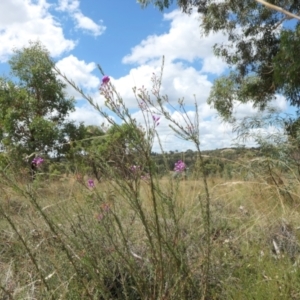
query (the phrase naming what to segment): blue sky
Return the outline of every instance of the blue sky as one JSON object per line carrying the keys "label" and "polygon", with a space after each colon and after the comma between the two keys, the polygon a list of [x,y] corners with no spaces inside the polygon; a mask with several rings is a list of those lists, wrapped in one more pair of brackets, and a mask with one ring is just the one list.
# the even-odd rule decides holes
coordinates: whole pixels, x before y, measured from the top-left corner
{"label": "blue sky", "polygon": [[[98,104],[103,105],[103,98],[99,95],[98,88],[101,77],[95,65],[99,63],[112,81],[137,120],[142,122],[142,117],[132,92],[132,86],[151,88],[151,76],[153,72],[158,73],[160,69],[162,56],[165,55],[165,64],[162,91],[168,95],[171,102],[175,104],[178,98],[184,97],[187,104],[192,104],[196,95],[199,107],[201,140],[203,149],[211,149],[227,147],[233,143],[233,137],[230,126],[220,122],[215,111],[208,106],[206,102],[213,80],[228,70],[226,64],[212,54],[212,46],[217,42],[226,41],[226,37],[220,33],[204,37],[200,35],[200,17],[196,12],[189,16],[183,14],[174,6],[162,13],[151,5],[144,9],[134,0],[109,1],[95,0],[10,0],[0,2],[0,74],[9,74],[7,62],[14,47],[18,48],[28,45],[29,40],[40,40],[50,52],[60,70],[92,96]],[[76,111],[70,114],[70,118],[78,122],[100,125],[103,121],[99,114],[84,101],[69,86],[66,91],[77,99]],[[165,120],[161,120],[158,131],[165,150],[186,150],[194,146],[176,138]],[[257,112],[249,104],[239,106],[235,109],[237,117],[251,115]],[[280,95],[274,103],[283,110],[287,109],[286,101]],[[181,122],[181,116],[174,113],[176,120]],[[192,117],[195,112],[191,108],[189,113]],[[156,142],[153,150],[159,150]]]}
{"label": "blue sky", "polygon": [[[89,59],[90,61],[97,62],[106,70],[112,74],[117,78],[126,75],[131,67],[120,63],[125,55],[129,53],[130,49],[137,44],[148,35],[164,32],[168,30],[168,24],[162,20],[162,14],[152,6],[147,9],[142,10],[138,4],[134,0],[120,1],[98,1],[86,0],[80,2],[80,9],[82,13],[92,19],[97,25],[106,27],[102,35],[96,36],[92,32],[76,30],[71,16],[66,16],[66,13],[55,14],[55,9],[51,11],[60,19],[65,18],[64,27],[66,37],[78,41],[77,45],[72,52],[76,56],[81,59]],[[54,8],[57,1],[52,1]]]}

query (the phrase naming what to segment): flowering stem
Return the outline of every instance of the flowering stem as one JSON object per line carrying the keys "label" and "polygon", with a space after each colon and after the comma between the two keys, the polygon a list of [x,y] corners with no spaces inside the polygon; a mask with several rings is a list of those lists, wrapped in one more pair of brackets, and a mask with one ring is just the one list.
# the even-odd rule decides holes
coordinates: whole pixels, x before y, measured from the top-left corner
{"label": "flowering stem", "polygon": [[[203,299],[206,299],[206,295],[208,287],[209,279],[210,267],[211,261],[210,263],[211,258],[210,253],[211,255],[211,243],[210,238],[211,224],[210,203],[210,195],[208,187],[207,179],[207,175],[206,175],[204,162],[201,151],[199,141],[196,145],[196,146],[199,156],[200,163],[200,167],[202,172],[206,198],[204,214],[205,218],[205,232],[206,244],[205,269],[204,288]],[[198,197],[201,205],[201,199],[199,194]]]}

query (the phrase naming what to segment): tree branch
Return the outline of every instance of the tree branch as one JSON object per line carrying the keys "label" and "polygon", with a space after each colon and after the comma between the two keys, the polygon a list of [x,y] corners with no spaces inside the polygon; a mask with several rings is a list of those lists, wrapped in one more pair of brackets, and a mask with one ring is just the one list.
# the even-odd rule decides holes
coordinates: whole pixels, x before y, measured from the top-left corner
{"label": "tree branch", "polygon": [[300,20],[300,16],[294,14],[280,7],[269,3],[263,0],[254,0],[259,3],[260,3],[269,8],[275,10],[284,14],[291,18],[294,18]]}

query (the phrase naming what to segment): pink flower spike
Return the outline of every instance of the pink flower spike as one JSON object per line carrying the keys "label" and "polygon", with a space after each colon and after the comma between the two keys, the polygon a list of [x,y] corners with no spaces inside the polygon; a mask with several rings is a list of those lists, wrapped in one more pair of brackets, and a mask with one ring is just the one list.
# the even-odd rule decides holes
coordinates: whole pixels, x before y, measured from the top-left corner
{"label": "pink flower spike", "polygon": [[107,84],[110,80],[109,76],[105,75],[102,79],[102,85],[103,85]]}
{"label": "pink flower spike", "polygon": [[160,117],[153,115],[152,114],[152,118],[155,124],[156,127],[157,125],[158,127],[159,123],[158,121],[160,120]]}

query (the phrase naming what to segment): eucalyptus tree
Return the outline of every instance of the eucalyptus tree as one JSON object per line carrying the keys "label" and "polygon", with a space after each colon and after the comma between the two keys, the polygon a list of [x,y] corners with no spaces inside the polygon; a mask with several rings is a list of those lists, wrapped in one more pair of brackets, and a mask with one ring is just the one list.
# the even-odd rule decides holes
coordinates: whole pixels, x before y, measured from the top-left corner
{"label": "eucalyptus tree", "polygon": [[[215,44],[214,49],[215,54],[223,59],[231,69],[230,73],[216,80],[209,99],[209,103],[216,108],[223,117],[230,118],[235,101],[244,103],[252,101],[257,108],[264,109],[270,101],[278,94],[284,95],[291,105],[299,109],[300,105],[300,58],[299,54],[300,34],[299,18],[300,1],[282,0],[272,0],[268,1],[258,0],[248,0],[244,1],[228,0],[217,1],[213,0],[177,0],[178,7],[185,13],[190,13],[194,8],[201,16],[201,32],[207,35],[214,32],[223,32],[228,36],[228,42],[221,44]],[[144,7],[150,3],[154,3],[161,11],[171,6],[173,0],[137,0]]]}
{"label": "eucalyptus tree", "polygon": [[69,113],[74,110],[74,100],[66,96],[65,91],[65,84],[58,78],[56,73],[53,68],[55,64],[46,48],[42,46],[39,42],[31,42],[29,46],[21,49],[16,49],[9,62],[11,70],[11,78],[9,79],[4,77],[0,78],[0,135],[1,141],[7,150],[13,150],[20,154],[25,154],[29,155],[36,152],[42,152],[47,153],[60,151],[59,143],[68,141],[68,131],[72,127],[67,119]]}

